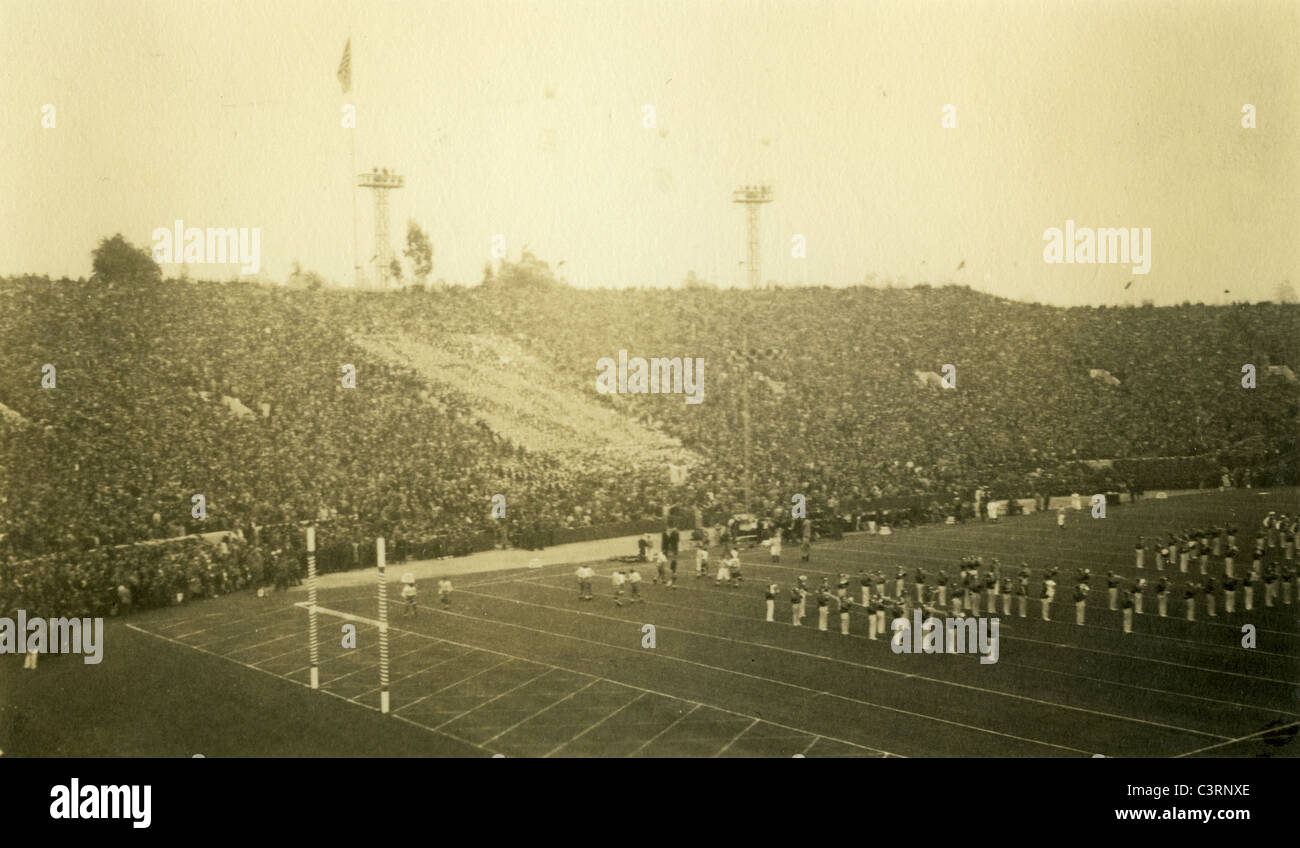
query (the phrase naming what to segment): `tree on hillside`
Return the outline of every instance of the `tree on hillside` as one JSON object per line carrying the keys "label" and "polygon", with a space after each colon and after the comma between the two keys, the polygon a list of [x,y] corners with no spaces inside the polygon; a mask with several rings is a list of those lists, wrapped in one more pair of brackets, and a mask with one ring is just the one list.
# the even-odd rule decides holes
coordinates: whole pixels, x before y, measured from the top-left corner
{"label": "tree on hillside", "polygon": [[562,285],[548,264],[526,250],[524,250],[518,263],[503,262],[493,282],[508,291],[548,289]]}
{"label": "tree on hillside", "polygon": [[125,239],[120,232],[109,238],[104,238],[92,252],[92,266],[93,274],[100,279],[112,281],[121,280],[136,280],[161,281],[161,268],[153,259],[149,251],[136,247]]}
{"label": "tree on hillside", "polygon": [[428,236],[418,225],[414,220],[409,220],[406,242],[407,246],[404,253],[411,265],[412,275],[418,283],[424,284],[433,268],[433,246]]}

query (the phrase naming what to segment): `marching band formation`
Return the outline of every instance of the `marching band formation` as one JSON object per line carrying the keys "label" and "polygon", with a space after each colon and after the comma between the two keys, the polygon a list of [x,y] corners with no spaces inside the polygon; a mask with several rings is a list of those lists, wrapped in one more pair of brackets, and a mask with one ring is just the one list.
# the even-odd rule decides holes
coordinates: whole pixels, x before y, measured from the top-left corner
{"label": "marching band formation", "polygon": [[[1153,576],[1127,579],[1113,570],[1096,579],[1096,589],[1104,581],[1107,610],[1122,612],[1124,633],[1132,632],[1133,617],[1152,610],[1144,601],[1153,594],[1155,615],[1168,617],[1171,594],[1182,599],[1181,610],[1187,621],[1196,621],[1198,605],[1209,618],[1253,611],[1260,602],[1266,609],[1300,599],[1300,582],[1295,557],[1300,518],[1269,512],[1257,530],[1249,567],[1241,559],[1237,525],[1169,532],[1166,539],[1139,538],[1135,547],[1135,569]],[[998,615],[1028,618],[1031,594],[1039,599],[1040,620],[1052,621],[1052,607],[1057,598],[1059,568],[1049,565],[1037,587],[1031,584],[1031,571],[1024,561],[1014,573],[994,558],[987,565],[981,556],[965,556],[956,575],[939,568],[933,575],[920,566],[912,574],[909,592],[905,568],[897,567],[890,581],[883,569],[857,571],[858,593],[852,591],[853,578],[846,572],[825,576],[814,591],[803,574],[789,588],[792,626],[805,626],[810,595],[815,603],[817,630],[828,631],[835,614],[841,634],[849,636],[851,616],[865,616],[869,640],[881,637],[895,618],[905,618],[918,606],[926,617]],[[730,546],[712,574],[715,586],[736,589],[744,583],[739,549]],[[1095,578],[1090,568],[1075,569],[1071,600],[1077,625],[1083,625]],[[670,560],[662,549],[653,555],[643,543],[640,556],[657,564],[654,583],[677,589],[677,550],[673,545]],[[635,566],[611,574],[615,605],[623,606],[625,592],[633,604],[641,601],[639,572]],[[783,588],[771,582],[765,590],[765,621],[776,622],[776,607]],[[695,580],[709,580],[711,555],[704,544],[696,549]],[[581,599],[590,600],[593,570],[585,565],[577,569]],[[782,547],[780,531],[765,543],[772,564],[780,564]],[[801,548],[803,563],[810,560],[810,540],[804,537]]]}

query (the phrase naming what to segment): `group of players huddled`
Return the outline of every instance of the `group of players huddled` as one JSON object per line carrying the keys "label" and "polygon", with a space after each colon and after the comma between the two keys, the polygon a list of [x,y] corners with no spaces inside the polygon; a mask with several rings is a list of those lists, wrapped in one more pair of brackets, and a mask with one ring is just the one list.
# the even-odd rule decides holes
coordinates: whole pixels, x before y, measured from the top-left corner
{"label": "group of players huddled", "polygon": [[[1026,562],[1014,574],[994,558],[987,566],[981,556],[963,556],[956,576],[940,569],[932,575],[919,566],[913,573],[909,593],[905,568],[897,567],[891,582],[884,571],[861,569],[856,576],[859,590],[855,598],[850,573],[840,573],[836,581],[825,575],[815,592],[802,574],[789,589],[792,626],[804,626],[810,595],[817,605],[817,629],[827,632],[831,613],[839,616],[840,632],[848,636],[855,608],[867,618],[869,640],[886,634],[887,622],[906,616],[918,605],[926,617],[998,615],[1028,617],[1030,595],[1038,597],[1041,620],[1052,621],[1051,608],[1057,597],[1059,569],[1048,566],[1037,589],[1031,589],[1031,573]],[[1187,620],[1194,621],[1199,598],[1209,618],[1237,613],[1240,588],[1241,611],[1254,611],[1257,602],[1256,589],[1261,586],[1263,606],[1290,605],[1294,596],[1300,601],[1300,575],[1297,570],[1296,547],[1300,518],[1269,512],[1257,530],[1250,566],[1238,565],[1237,525],[1168,533],[1166,540],[1139,538],[1135,548],[1135,569],[1154,572],[1154,598],[1158,617],[1168,616],[1170,594],[1179,594],[1178,581],[1182,579],[1183,612]],[[1142,614],[1149,581],[1141,576],[1127,580],[1113,570],[1104,576],[1108,610],[1123,612],[1123,631],[1132,632],[1133,614]],[[677,589],[677,545],[652,553],[652,545],[641,544],[641,557],[656,566],[654,583]],[[712,576],[715,585],[737,588],[744,582],[738,548],[728,547]],[[632,603],[640,602],[640,572],[634,567],[613,572],[614,602],[621,607],[626,590]],[[1089,568],[1075,569],[1073,597],[1076,624],[1083,625],[1094,576]],[[710,554],[706,543],[696,548],[696,580],[710,578]],[[781,585],[771,582],[765,592],[766,621],[774,622]],[[585,565],[578,570],[580,598],[590,601],[593,570]],[[763,542],[774,565],[781,562],[782,544],[780,531]],[[801,562],[810,561],[811,541],[806,533],[801,543]]]}

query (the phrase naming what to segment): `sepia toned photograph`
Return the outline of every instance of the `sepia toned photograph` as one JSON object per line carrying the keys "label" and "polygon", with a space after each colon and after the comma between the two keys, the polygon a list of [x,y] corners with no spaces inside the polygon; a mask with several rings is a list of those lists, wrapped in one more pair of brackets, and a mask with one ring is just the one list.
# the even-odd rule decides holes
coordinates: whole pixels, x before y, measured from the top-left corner
{"label": "sepia toned photograph", "polygon": [[[1300,302],[1300,5],[1266,0],[1163,2],[732,0],[0,0],[0,668],[0,760],[76,758],[1172,758],[1254,760],[1300,757]],[[1177,819],[1250,819],[1251,798],[1225,785],[1128,786],[1115,819],[1176,802]],[[121,818],[147,829],[150,799],[69,771],[51,793],[49,818]]]}

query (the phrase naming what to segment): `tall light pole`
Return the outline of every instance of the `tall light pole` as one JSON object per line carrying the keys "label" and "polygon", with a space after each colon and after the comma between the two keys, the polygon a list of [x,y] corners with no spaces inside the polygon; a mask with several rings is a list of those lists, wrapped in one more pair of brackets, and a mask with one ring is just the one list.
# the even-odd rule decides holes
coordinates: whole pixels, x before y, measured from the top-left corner
{"label": "tall light pole", "polygon": [[374,193],[374,228],[376,273],[374,278],[376,287],[383,289],[388,288],[392,255],[388,231],[388,194],[390,190],[402,188],[404,184],[404,178],[386,169],[373,169],[372,171],[358,175],[357,186],[371,188]]}
{"label": "tall light pole", "polygon": [[746,205],[748,214],[748,259],[747,264],[749,285],[749,289],[758,289],[761,285],[760,233],[759,224],[759,212],[761,205],[770,202],[774,199],[770,185],[745,185],[733,191],[732,201]]}

